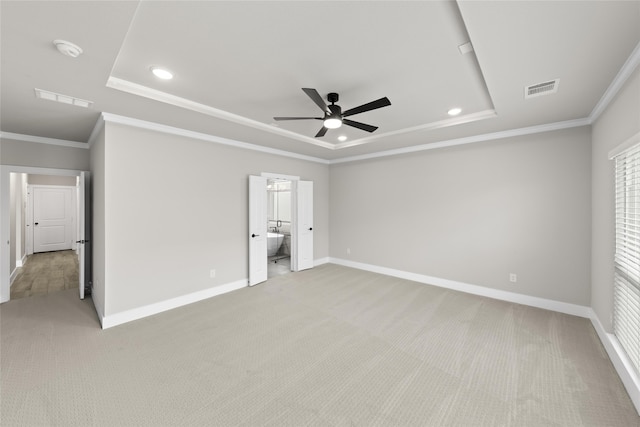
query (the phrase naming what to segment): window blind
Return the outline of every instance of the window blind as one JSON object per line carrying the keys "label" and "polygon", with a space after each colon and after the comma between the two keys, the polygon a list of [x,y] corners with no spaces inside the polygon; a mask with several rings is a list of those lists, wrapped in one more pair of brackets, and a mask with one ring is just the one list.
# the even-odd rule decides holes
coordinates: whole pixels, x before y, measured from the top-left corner
{"label": "window blind", "polygon": [[615,157],[615,260],[614,291],[614,333],[629,357],[637,372],[640,373],[640,144],[638,144]]}

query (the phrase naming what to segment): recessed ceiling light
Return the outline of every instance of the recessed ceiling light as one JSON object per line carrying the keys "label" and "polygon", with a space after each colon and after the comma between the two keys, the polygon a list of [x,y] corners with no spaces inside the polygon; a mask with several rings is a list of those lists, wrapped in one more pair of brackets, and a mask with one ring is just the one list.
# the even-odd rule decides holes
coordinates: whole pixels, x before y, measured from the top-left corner
{"label": "recessed ceiling light", "polygon": [[461,113],[462,109],[457,107],[449,110],[448,113],[451,116],[455,116]]}
{"label": "recessed ceiling light", "polygon": [[154,75],[159,78],[165,80],[169,80],[173,78],[173,73],[166,69],[158,67],[151,67],[151,70]]}
{"label": "recessed ceiling light", "polygon": [[347,136],[344,135],[340,135],[338,138],[339,141],[343,142],[347,140]]}

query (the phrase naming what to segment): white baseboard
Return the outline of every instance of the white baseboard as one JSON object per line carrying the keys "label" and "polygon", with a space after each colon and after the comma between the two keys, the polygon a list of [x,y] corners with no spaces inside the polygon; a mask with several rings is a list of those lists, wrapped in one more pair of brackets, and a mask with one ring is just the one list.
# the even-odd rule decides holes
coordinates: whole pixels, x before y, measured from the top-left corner
{"label": "white baseboard", "polygon": [[11,273],[10,276],[10,287],[11,287],[14,281],[17,276],[18,270],[17,266]]}
{"label": "white baseboard", "polygon": [[606,332],[600,321],[591,307],[583,306],[530,296],[439,278],[357,262],[335,258],[330,258],[329,262],[336,264],[427,284],[487,297],[573,315],[590,319],[596,331],[628,393],[639,415],[640,415],[640,379],[629,359],[615,336]]}
{"label": "white baseboard", "polygon": [[94,292],[94,287],[92,284],[91,289],[91,298],[93,302],[99,321],[100,322],[103,329],[105,329],[104,324],[104,314],[102,308],[103,306],[104,308],[104,303],[100,297],[98,297],[97,293]]}
{"label": "white baseboard", "polygon": [[247,286],[248,279],[243,279],[237,281],[196,292],[145,306],[106,316],[102,316],[101,320],[102,328],[105,329],[136,320],[156,314],[213,297],[219,295],[243,288]]}
{"label": "white baseboard", "polygon": [[589,307],[542,298],[489,288],[481,286],[409,272],[357,262],[336,258],[330,258],[331,263],[373,272],[431,285],[463,292],[515,303],[554,311],[586,318],[590,318],[591,308]]}
{"label": "white baseboard", "polygon": [[608,355],[627,391],[639,415],[640,415],[640,379],[627,355],[621,346],[615,335],[607,333],[595,312],[591,308],[590,319]]}
{"label": "white baseboard", "polygon": [[22,257],[23,258],[16,261],[16,267],[23,267],[26,262],[27,256],[26,254]]}
{"label": "white baseboard", "polygon": [[329,257],[325,257],[323,258],[322,258],[314,260],[314,267],[317,266],[331,262]]}

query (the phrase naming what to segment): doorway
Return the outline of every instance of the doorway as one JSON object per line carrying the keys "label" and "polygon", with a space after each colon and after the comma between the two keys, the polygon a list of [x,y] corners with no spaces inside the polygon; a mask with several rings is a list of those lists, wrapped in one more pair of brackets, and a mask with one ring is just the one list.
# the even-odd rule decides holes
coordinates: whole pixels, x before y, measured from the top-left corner
{"label": "doorway", "polygon": [[[50,187],[69,187],[64,189],[62,199],[66,199],[63,204],[65,210],[71,210],[72,224],[68,221],[59,224],[49,223],[53,228],[46,229],[44,234],[39,237],[41,245],[39,251],[58,240],[64,240],[64,246],[48,246],[54,249],[66,249],[60,254],[49,261],[41,264],[67,264],[71,255],[78,267],[74,277],[68,264],[66,271],[67,280],[77,277],[75,284],[79,290],[80,298],[84,298],[85,290],[90,289],[91,265],[91,253],[89,245],[90,223],[89,172],[4,165],[0,167],[0,239],[4,247],[0,254],[0,302],[5,302],[11,299],[11,285],[28,262],[28,256],[34,252],[33,230],[36,226],[33,214],[33,201],[27,189],[29,177],[33,176],[34,184],[43,184],[42,179],[46,180]],[[50,217],[56,217],[55,206],[52,211],[44,212]]]}
{"label": "doorway", "polygon": [[291,197],[292,182],[290,180],[273,178],[267,180],[267,246],[268,278],[286,274],[291,272],[291,234],[292,220]]}
{"label": "doorway", "polygon": [[[16,257],[22,261],[17,262],[13,271],[10,286],[10,299],[15,299],[33,296],[44,295],[62,290],[73,289],[79,285],[78,256],[76,238],[78,234],[78,214],[79,210],[77,193],[78,177],[11,173],[12,182],[18,181],[13,176],[20,176],[22,183],[26,183],[26,198],[19,194],[12,194],[12,199],[24,200],[24,203],[15,203],[16,216],[23,217],[25,221],[16,221],[15,236],[25,237],[16,242],[17,249],[24,247],[24,252],[17,250]],[[24,185],[11,188],[12,193],[24,192]]]}
{"label": "doorway", "polygon": [[[252,286],[267,280],[269,276],[268,267],[271,263],[267,260],[273,256],[273,264],[277,264],[277,257],[281,256],[285,260],[284,251],[288,249],[289,268],[285,267],[279,269],[281,273],[295,272],[313,267],[313,181],[302,181],[297,177],[264,173],[260,176],[249,175],[249,285]],[[267,186],[270,179],[273,185],[271,189],[275,189],[275,184],[282,185],[281,194],[289,193],[289,197],[285,196],[277,202],[274,194],[270,218]],[[276,203],[284,216],[273,218],[273,210]],[[286,236],[284,231],[288,231],[289,237],[288,245],[282,248]],[[286,211],[290,216],[289,223],[287,228]],[[270,254],[268,250],[269,245],[274,249]],[[272,243],[267,242],[270,236]],[[289,185],[290,191],[286,190]]]}

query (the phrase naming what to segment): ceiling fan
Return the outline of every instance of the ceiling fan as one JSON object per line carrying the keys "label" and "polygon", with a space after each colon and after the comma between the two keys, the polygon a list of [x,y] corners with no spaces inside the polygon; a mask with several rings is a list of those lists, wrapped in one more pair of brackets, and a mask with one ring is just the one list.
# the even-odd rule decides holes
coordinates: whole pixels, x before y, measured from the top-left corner
{"label": "ceiling fan", "polygon": [[389,99],[385,97],[376,100],[342,112],[341,107],[335,104],[339,99],[338,93],[329,93],[327,98],[331,105],[327,105],[317,91],[317,90],[309,88],[301,88],[324,113],[324,117],[274,117],[275,121],[288,120],[304,120],[311,119],[323,121],[323,126],[314,137],[323,137],[329,129],[334,129],[338,128],[343,124],[357,128],[369,132],[374,132],[378,127],[344,118],[349,116],[380,108],[391,105]]}

